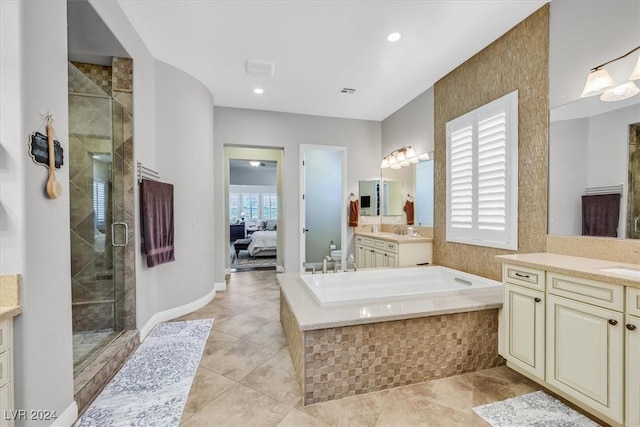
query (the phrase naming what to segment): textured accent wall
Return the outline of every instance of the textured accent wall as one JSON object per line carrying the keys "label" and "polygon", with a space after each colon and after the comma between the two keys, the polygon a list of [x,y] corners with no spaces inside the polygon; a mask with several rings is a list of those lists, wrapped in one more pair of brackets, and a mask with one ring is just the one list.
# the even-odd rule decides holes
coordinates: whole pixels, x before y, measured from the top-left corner
{"label": "textured accent wall", "polygon": [[511,251],[446,242],[446,123],[468,112],[515,90],[519,90],[519,146],[519,181],[518,210],[519,220],[518,253],[545,252],[547,226],[548,122],[549,108],[548,93],[549,6],[548,3],[490,45],[434,84],[435,123],[435,190],[434,263],[497,280],[501,278],[500,263],[495,260],[495,255],[515,253]]}

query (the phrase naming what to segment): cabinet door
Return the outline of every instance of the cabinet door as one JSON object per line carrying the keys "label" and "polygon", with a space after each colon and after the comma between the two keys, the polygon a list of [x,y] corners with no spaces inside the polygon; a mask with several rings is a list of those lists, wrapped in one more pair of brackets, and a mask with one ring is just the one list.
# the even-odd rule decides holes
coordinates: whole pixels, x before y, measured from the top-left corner
{"label": "cabinet door", "polygon": [[385,266],[388,267],[393,268],[398,266],[398,258],[396,253],[386,253],[385,262]]}
{"label": "cabinet door", "polygon": [[364,268],[371,268],[375,267],[375,265],[374,250],[367,247],[364,248],[365,251],[364,254]]}
{"label": "cabinet door", "polygon": [[623,348],[624,326],[622,313],[553,295],[547,295],[546,381],[606,416],[620,423],[623,419]]}
{"label": "cabinet door", "polygon": [[356,245],[356,252],[355,259],[356,267],[359,268],[364,268],[365,264],[365,252],[366,248],[362,245]]}
{"label": "cabinet door", "polygon": [[626,373],[627,395],[627,426],[640,426],[640,317],[631,316],[627,316],[626,327]]}
{"label": "cabinet door", "polygon": [[11,384],[7,384],[0,388],[0,427],[13,427],[14,423],[10,416],[10,411],[13,410],[12,404],[11,393]]}
{"label": "cabinet door", "polygon": [[374,264],[376,268],[381,268],[386,266],[386,254],[383,250],[375,249],[373,254],[374,260]]}
{"label": "cabinet door", "polygon": [[509,362],[541,379],[544,379],[544,356],[545,326],[544,322],[545,310],[544,293],[519,286],[505,284],[504,290],[505,336],[506,343],[504,356]]}

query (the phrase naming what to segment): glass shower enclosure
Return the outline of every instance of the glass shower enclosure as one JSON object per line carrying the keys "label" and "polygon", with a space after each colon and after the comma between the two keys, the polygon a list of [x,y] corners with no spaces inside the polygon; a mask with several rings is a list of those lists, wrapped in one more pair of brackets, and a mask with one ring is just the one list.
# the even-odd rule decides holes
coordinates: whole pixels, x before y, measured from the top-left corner
{"label": "glass shower enclosure", "polygon": [[[109,92],[107,75],[87,77],[87,70],[100,71],[99,66],[82,71],[69,62],[69,158],[72,300],[74,373],[78,373],[124,330],[124,306],[120,303],[124,290],[124,248],[127,243],[127,232],[124,215],[124,177],[125,167],[121,151],[123,143],[123,124],[128,114]],[[106,83],[101,86],[95,83],[101,79]]]}

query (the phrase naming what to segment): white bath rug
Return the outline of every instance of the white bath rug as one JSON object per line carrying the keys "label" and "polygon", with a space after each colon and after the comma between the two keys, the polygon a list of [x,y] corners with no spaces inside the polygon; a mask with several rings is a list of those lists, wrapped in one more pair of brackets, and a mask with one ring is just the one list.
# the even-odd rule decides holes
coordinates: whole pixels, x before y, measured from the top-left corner
{"label": "white bath rug", "polygon": [[76,423],[75,427],[100,426],[178,426],[208,336],[214,319],[205,319],[162,323],[157,325]]}
{"label": "white bath rug", "polygon": [[477,414],[494,427],[526,427],[530,426],[541,427],[598,427],[598,424],[556,399],[541,391],[537,391],[532,393],[472,408]]}

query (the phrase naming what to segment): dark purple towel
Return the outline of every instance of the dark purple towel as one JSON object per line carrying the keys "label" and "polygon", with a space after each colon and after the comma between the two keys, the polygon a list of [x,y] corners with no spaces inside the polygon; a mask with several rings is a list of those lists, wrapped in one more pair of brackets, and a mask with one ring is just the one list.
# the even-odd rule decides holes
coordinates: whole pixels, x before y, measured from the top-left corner
{"label": "dark purple towel", "polygon": [[582,196],[582,235],[590,236],[617,237],[617,233],[620,210],[620,194],[606,194],[604,195],[586,195]]}
{"label": "dark purple towel", "polygon": [[174,253],[174,242],[173,185],[149,180],[143,180],[140,187],[142,248],[142,254],[147,256],[147,266],[152,267],[175,260]]}

